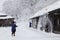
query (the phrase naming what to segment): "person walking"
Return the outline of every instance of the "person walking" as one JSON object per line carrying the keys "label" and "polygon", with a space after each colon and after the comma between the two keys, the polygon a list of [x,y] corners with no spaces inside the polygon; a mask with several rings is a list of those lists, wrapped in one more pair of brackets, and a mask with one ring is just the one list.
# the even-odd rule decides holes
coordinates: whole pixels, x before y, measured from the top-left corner
{"label": "person walking", "polygon": [[29,23],[29,27],[32,27],[32,23],[30,21]]}
{"label": "person walking", "polygon": [[12,32],[12,36],[15,36],[16,28],[17,27],[16,22],[12,22],[12,26],[11,30]]}

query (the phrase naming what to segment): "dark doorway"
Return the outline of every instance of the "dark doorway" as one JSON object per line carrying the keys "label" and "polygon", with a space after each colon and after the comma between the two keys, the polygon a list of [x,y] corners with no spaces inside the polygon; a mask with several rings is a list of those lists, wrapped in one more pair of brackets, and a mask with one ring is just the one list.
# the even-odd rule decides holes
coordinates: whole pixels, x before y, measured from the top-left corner
{"label": "dark doorway", "polygon": [[52,22],[53,26],[53,32],[56,33],[60,33],[60,8],[57,9],[49,12],[50,15],[49,16]]}
{"label": "dark doorway", "polygon": [[36,29],[37,29],[39,18],[40,17],[35,17],[37,18],[33,18],[32,21],[32,27]]}
{"label": "dark doorway", "polygon": [[54,15],[54,30],[58,32],[60,32],[60,14],[56,14],[58,15]]}
{"label": "dark doorway", "polygon": [[36,30],[38,26],[39,17],[36,17]]}

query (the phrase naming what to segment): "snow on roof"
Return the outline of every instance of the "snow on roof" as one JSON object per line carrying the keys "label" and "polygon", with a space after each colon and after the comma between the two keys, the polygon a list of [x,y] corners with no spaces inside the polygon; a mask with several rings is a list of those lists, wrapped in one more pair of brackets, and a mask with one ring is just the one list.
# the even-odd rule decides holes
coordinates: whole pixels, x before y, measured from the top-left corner
{"label": "snow on roof", "polygon": [[33,18],[46,14],[49,12],[57,9],[60,8],[60,1],[58,1],[53,4],[46,7],[39,11],[34,15],[30,18]]}
{"label": "snow on roof", "polygon": [[12,18],[14,17],[8,16],[4,17],[0,17],[0,19],[7,19]]}
{"label": "snow on roof", "polygon": [[0,13],[0,15],[8,15],[5,13]]}

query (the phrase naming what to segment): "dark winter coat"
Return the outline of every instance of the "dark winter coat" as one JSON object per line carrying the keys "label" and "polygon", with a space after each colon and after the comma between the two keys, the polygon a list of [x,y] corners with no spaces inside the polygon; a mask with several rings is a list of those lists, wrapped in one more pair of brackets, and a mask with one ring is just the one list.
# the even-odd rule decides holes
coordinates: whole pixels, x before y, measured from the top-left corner
{"label": "dark winter coat", "polygon": [[30,23],[29,21],[29,27],[33,26],[32,25],[31,21]]}
{"label": "dark winter coat", "polygon": [[12,27],[11,30],[13,33],[15,29],[16,31],[16,26],[17,28],[16,24],[12,23]]}

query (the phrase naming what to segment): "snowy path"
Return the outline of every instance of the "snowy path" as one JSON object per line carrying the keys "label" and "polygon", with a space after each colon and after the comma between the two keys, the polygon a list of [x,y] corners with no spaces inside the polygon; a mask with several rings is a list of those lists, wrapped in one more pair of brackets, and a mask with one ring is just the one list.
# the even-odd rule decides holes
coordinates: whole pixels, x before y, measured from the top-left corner
{"label": "snowy path", "polygon": [[[60,37],[58,36],[47,35],[32,28],[29,28],[27,22],[23,22],[21,23],[17,23],[18,27],[17,26],[16,36],[14,37],[11,36],[11,30],[10,32],[11,28],[9,27],[5,27],[7,28],[3,27],[3,29],[1,26],[0,31],[0,40],[60,40]],[[24,25],[23,26],[23,24],[24,24]]]}

